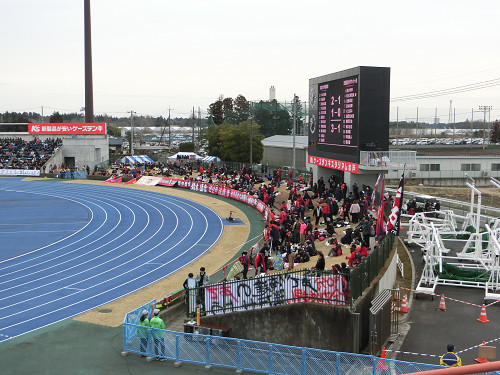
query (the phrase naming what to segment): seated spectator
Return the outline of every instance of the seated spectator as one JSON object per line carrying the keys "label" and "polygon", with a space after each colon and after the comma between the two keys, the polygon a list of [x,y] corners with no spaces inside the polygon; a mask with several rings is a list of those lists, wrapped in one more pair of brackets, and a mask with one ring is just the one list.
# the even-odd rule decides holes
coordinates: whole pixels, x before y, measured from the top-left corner
{"label": "seated spectator", "polygon": [[340,240],[342,244],[347,245],[351,244],[351,243],[353,240],[353,229],[351,228],[347,228],[344,235]]}
{"label": "seated spectator", "polygon": [[316,265],[312,268],[315,270],[323,271],[325,268],[325,258],[322,252],[318,252],[318,259]]}
{"label": "seated spectator", "polygon": [[336,245],[332,246],[327,256],[327,257],[334,256],[341,256],[342,254],[342,247],[341,245],[337,243]]}

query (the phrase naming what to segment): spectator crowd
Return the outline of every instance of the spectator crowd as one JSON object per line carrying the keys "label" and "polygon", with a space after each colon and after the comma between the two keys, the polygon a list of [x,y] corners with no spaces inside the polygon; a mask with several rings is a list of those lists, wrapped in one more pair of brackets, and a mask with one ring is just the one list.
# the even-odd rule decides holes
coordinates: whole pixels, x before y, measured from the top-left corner
{"label": "spectator crowd", "polygon": [[58,148],[62,146],[62,140],[58,138],[56,139],[51,138],[42,141],[37,139],[26,141],[21,138],[2,138],[0,141],[0,169],[25,169],[32,170],[34,169],[41,170],[43,166],[50,158]]}

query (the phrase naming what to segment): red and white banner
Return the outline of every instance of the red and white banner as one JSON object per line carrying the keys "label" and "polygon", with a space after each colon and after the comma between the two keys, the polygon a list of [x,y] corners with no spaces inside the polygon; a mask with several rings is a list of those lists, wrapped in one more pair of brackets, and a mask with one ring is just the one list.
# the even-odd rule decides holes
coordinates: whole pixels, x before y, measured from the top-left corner
{"label": "red and white banner", "polygon": [[403,199],[404,185],[405,178],[404,177],[404,171],[401,177],[399,185],[394,202],[394,203],[388,218],[387,228],[387,232],[391,232],[395,235],[399,235],[401,215],[401,208]]}
{"label": "red and white banner", "polygon": [[340,161],[332,159],[323,158],[309,155],[308,158],[308,163],[311,164],[332,169],[334,169],[357,174],[359,173],[359,164],[350,162]]}
{"label": "red and white banner", "polygon": [[138,180],[135,182],[140,185],[155,186],[161,181],[161,178],[160,177],[150,176],[143,176]]}
{"label": "red and white banner", "polygon": [[28,130],[29,134],[51,135],[74,134],[85,135],[89,135],[106,134],[106,123],[28,123]]}
{"label": "red and white banner", "polygon": [[121,176],[117,178],[118,177],[112,176],[110,178],[103,182],[108,183],[122,183],[122,178]]}
{"label": "red and white banner", "polygon": [[244,280],[237,284],[218,283],[209,285],[205,290],[205,303],[208,314],[216,315],[239,311],[245,311],[282,304],[284,299],[287,304],[306,302],[339,305],[345,305],[347,284],[343,276],[337,275],[311,276],[307,277],[293,274],[279,275],[274,274],[269,276]]}
{"label": "red and white banner", "polygon": [[[266,221],[269,217],[269,210],[265,204],[265,203],[259,200],[255,197],[247,193],[232,189],[225,186],[221,186],[195,181],[164,177],[156,183],[158,185],[171,187],[175,186],[188,189],[199,192],[207,193],[237,200],[245,203],[258,209],[262,213],[264,213],[264,218]],[[139,182],[145,177],[142,177]]]}

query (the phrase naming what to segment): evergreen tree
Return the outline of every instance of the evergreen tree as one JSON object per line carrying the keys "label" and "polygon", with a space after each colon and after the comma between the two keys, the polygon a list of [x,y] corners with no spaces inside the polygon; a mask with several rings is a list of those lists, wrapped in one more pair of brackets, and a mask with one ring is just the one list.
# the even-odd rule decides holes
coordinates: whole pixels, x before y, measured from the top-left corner
{"label": "evergreen tree", "polygon": [[497,120],[492,124],[492,128],[490,142],[493,143],[499,143],[500,141],[500,121],[498,120]]}

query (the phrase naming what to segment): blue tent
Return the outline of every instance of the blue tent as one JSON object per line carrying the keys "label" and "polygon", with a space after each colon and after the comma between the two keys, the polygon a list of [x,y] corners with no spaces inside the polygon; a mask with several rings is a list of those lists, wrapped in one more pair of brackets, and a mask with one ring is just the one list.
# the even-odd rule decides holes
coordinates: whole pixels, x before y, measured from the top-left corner
{"label": "blue tent", "polygon": [[148,156],[146,155],[135,155],[133,156],[126,156],[122,158],[119,162],[126,164],[136,164],[134,163],[140,164],[144,164],[148,162],[151,163],[155,162]]}
{"label": "blue tent", "polygon": [[201,161],[206,162],[221,162],[221,159],[217,157],[213,156],[207,156]]}

